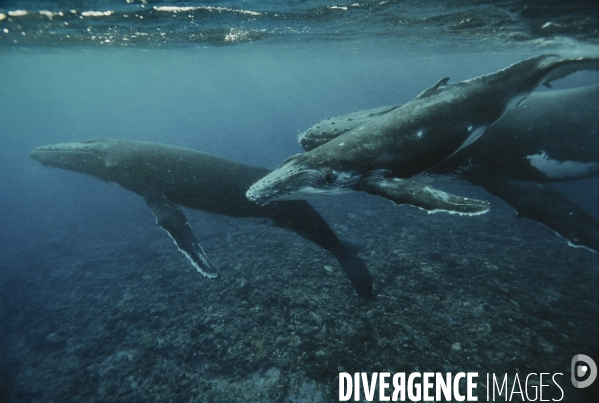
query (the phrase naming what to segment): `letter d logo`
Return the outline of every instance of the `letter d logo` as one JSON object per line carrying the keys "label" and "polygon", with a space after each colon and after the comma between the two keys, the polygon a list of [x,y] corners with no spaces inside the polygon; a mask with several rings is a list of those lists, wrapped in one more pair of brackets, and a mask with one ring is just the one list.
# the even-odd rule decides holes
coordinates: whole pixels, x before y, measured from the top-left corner
{"label": "letter d logo", "polygon": [[[585,388],[589,386],[593,383],[597,376],[597,367],[595,362],[589,356],[582,354],[577,354],[572,358],[571,365],[571,380],[575,388]],[[587,371],[591,371],[588,377],[585,381],[579,381],[576,379],[582,378],[589,372]],[[581,361],[587,365],[581,365],[577,367],[577,363]]]}

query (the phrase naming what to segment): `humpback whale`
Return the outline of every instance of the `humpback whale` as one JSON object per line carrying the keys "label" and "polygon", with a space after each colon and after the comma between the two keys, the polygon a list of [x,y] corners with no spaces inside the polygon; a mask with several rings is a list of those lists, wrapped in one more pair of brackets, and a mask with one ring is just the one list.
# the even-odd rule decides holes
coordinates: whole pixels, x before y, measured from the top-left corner
{"label": "humpback whale", "polygon": [[[520,106],[509,111],[486,131],[485,135],[469,147],[463,149],[450,158],[425,172],[425,174],[448,176],[481,186],[489,192],[499,197],[516,209],[519,217],[525,217],[540,222],[568,240],[571,245],[599,251],[599,222],[575,204],[550,184],[595,176],[599,175],[599,85],[532,93]],[[298,139],[303,148],[309,151],[342,134],[400,106],[394,105],[335,116],[319,122],[299,135]]]}
{"label": "humpback whale", "polygon": [[372,279],[364,262],[343,244],[324,220],[307,201],[285,201],[261,207],[247,200],[245,192],[251,184],[269,172],[265,169],[245,165],[209,154],[185,148],[148,142],[114,139],[55,144],[36,148],[31,153],[31,157],[43,164],[88,174],[100,180],[114,183],[143,197],[156,219],[156,223],[170,235],[179,249],[203,276],[212,278],[217,276],[217,272],[199,244],[180,206],[235,217],[253,217],[266,218],[279,227],[292,231],[332,253],[335,257],[359,295],[368,298],[373,298]]}
{"label": "humpback whale", "polygon": [[540,84],[549,86],[552,81],[583,69],[599,70],[599,57],[563,58],[556,55],[539,55],[514,64],[497,72],[457,83],[448,84],[449,77],[443,78],[409,102],[379,115],[307,152],[290,157],[275,170],[251,186],[245,195],[252,201],[263,204],[276,200],[303,199],[313,195],[336,194],[352,191],[364,191],[387,198],[397,204],[409,204],[432,212],[441,211],[469,215],[485,213],[488,209],[488,203],[448,194],[408,178],[434,167],[474,142],[495,122],[507,112],[519,104]]}
{"label": "humpback whale", "polygon": [[599,85],[564,90],[533,93],[520,107],[509,112],[488,130],[480,140],[429,171],[433,174],[453,176],[479,186],[502,199],[516,209],[519,217],[524,217],[540,222],[568,240],[571,246],[584,247],[599,252],[599,222],[550,184],[595,176],[599,175]]}

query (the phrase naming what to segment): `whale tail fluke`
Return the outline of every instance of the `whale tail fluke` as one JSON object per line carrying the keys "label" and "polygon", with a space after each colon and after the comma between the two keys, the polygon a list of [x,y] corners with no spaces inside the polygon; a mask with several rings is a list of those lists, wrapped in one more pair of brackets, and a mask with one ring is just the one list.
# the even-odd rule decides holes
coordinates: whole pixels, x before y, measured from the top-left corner
{"label": "whale tail fluke", "polygon": [[366,265],[358,256],[344,248],[334,252],[335,257],[350,281],[353,287],[359,296],[372,300],[376,298],[372,288],[373,279]]}
{"label": "whale tail fluke", "polygon": [[350,251],[351,253],[356,254],[366,247],[367,243],[366,239],[360,238],[339,238],[340,241],[346,249]]}

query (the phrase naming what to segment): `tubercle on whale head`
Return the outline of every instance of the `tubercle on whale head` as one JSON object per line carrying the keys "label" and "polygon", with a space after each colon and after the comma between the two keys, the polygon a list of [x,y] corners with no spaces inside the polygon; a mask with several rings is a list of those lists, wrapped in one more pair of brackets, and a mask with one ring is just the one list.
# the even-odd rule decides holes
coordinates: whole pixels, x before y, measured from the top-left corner
{"label": "tubercle on whale head", "polygon": [[100,140],[90,140],[82,142],[59,143],[38,147],[31,151],[30,157],[45,165],[98,176],[99,173],[105,170],[106,166],[106,162],[103,153],[99,152],[97,145]]}
{"label": "tubercle on whale head", "polygon": [[296,185],[303,181],[306,175],[306,170],[303,162],[306,158],[306,154],[297,154],[287,159],[273,171],[253,184],[246,193],[246,197],[251,201],[264,205],[273,200],[288,199],[301,199],[301,197],[294,198],[290,197],[285,197],[294,193],[297,189]]}

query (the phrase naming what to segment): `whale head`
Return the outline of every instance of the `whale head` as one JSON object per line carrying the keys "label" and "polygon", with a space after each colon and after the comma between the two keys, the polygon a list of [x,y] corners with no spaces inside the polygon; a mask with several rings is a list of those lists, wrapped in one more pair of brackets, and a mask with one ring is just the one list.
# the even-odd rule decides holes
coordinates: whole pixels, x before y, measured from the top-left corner
{"label": "whale head", "polygon": [[262,205],[277,200],[284,200],[307,199],[317,196],[330,195],[337,195],[362,190],[360,184],[365,178],[379,175],[384,176],[383,170],[365,173],[340,168],[338,164],[331,163],[317,162],[309,152],[292,156],[285,161],[276,169],[252,185],[246,193],[248,199]]}
{"label": "whale head", "polygon": [[81,142],[63,143],[59,143],[38,147],[31,151],[30,157],[41,163],[42,165],[60,168],[91,175],[104,180],[110,180],[111,168],[114,164],[115,157],[119,158],[113,151],[111,145],[114,141],[96,139]]}

